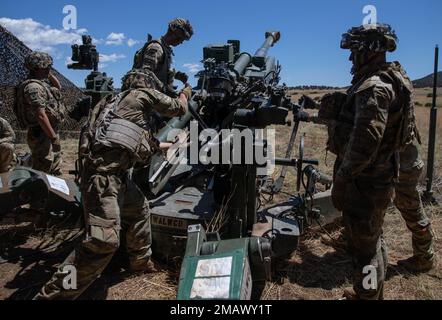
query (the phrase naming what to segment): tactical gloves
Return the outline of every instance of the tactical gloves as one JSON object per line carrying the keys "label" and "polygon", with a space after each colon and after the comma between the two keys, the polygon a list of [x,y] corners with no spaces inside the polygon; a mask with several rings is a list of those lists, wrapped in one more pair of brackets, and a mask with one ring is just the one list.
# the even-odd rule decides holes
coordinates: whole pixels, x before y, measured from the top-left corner
{"label": "tactical gloves", "polygon": [[182,93],[186,96],[187,100],[190,100],[192,96],[192,88],[193,87],[187,86],[180,92]]}

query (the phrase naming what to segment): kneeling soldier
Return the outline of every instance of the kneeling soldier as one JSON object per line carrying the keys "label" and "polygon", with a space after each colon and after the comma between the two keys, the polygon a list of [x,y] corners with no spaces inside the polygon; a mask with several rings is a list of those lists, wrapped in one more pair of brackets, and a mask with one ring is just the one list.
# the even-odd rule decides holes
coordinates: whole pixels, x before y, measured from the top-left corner
{"label": "kneeling soldier", "polygon": [[[183,115],[187,110],[187,102],[191,94],[191,88],[187,87],[180,93],[179,98],[173,99],[156,90],[158,87],[153,76],[146,71],[132,70],[123,79],[123,92],[113,98],[109,96],[101,101],[91,113],[88,125],[81,139],[79,152],[82,164],[80,184],[86,223],[86,238],[70,255],[52,278],[34,299],[74,299],[78,297],[97,279],[108,264],[120,245],[120,231],[123,232],[131,270],[135,272],[155,272],[151,258],[151,228],[148,202],[140,190],[129,177],[129,171],[136,163],[148,163],[153,155],[159,148],[159,144],[149,127],[151,114],[155,111],[167,117]],[[63,287],[66,266],[74,266],[77,272],[77,285],[75,290],[68,290]]]}

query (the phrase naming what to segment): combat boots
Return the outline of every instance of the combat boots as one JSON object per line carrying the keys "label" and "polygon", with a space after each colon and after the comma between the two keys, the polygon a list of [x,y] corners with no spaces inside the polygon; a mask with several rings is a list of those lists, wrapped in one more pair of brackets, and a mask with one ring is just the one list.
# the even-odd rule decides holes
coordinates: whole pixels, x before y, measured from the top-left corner
{"label": "combat boots", "polygon": [[413,256],[403,260],[399,260],[397,263],[398,266],[403,268],[410,272],[414,273],[418,273],[427,272],[434,268],[435,261],[426,259],[418,258],[417,256]]}
{"label": "combat boots", "polygon": [[360,300],[359,296],[357,294],[354,290],[353,287],[347,287],[349,288],[344,288],[343,293],[343,297],[339,300]]}

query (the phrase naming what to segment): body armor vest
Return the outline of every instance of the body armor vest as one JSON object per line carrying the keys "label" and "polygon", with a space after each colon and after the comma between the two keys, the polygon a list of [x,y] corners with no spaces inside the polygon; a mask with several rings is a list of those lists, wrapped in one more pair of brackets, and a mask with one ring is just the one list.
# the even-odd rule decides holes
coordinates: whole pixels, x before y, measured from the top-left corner
{"label": "body armor vest", "polygon": [[54,129],[60,127],[64,121],[67,113],[61,94],[59,90],[42,81],[34,79],[30,79],[23,82],[19,87],[17,91],[17,102],[14,110],[16,114],[19,124],[24,128],[35,127],[39,127],[39,124],[33,112],[30,112],[30,105],[26,101],[24,94],[24,90],[26,86],[32,83],[36,83],[45,89],[46,98],[45,111],[51,124]]}
{"label": "body armor vest", "polygon": [[420,137],[415,122],[414,105],[412,99],[412,93],[413,89],[411,81],[406,75],[399,63],[391,63],[385,68],[365,77],[347,91],[347,98],[340,111],[336,119],[329,120],[328,133],[329,136],[327,146],[328,150],[343,159],[346,147],[353,129],[355,113],[355,98],[356,94],[367,89],[376,84],[367,84],[367,80],[373,76],[377,76],[385,83],[391,84],[396,95],[394,105],[390,106],[388,120],[384,134],[384,140],[388,139],[393,153],[402,150],[416,138],[420,143]]}
{"label": "body armor vest", "polygon": [[157,68],[157,70],[152,70],[157,77],[163,84],[165,88],[173,84],[173,75],[170,70],[172,62],[172,52],[170,48],[163,44],[162,40],[153,40],[148,42],[144,45],[142,49],[138,50],[135,55],[133,69],[144,69],[144,59],[145,53],[150,44],[157,43],[161,46],[163,51],[163,55],[161,63]]}

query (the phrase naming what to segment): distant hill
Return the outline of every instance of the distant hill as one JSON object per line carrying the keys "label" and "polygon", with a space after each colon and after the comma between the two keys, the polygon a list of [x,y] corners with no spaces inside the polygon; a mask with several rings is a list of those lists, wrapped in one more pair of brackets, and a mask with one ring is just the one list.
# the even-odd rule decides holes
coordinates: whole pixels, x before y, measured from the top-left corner
{"label": "distant hill", "polygon": [[[432,87],[433,85],[434,77],[433,79],[433,74],[432,74],[417,80],[412,81],[415,88]],[[437,78],[438,82],[437,85],[438,87],[442,87],[442,71],[439,71],[438,74]]]}
{"label": "distant hill", "polygon": [[343,88],[338,87],[329,86],[321,85],[303,85],[301,86],[293,86],[288,88],[291,90],[339,90]]}

